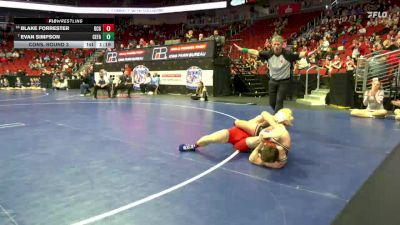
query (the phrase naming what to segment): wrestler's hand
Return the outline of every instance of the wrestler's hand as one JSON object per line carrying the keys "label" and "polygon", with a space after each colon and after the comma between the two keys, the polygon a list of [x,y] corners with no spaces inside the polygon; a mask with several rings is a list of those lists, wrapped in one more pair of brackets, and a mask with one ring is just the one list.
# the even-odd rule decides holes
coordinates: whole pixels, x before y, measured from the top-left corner
{"label": "wrestler's hand", "polygon": [[263,143],[264,139],[264,137],[262,133],[264,132],[260,132],[259,137],[260,143]]}

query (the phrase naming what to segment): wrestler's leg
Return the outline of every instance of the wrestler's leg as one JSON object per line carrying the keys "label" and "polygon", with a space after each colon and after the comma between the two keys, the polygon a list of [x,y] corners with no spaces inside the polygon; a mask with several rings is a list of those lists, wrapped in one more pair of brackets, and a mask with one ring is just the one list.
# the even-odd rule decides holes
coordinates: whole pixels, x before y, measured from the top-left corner
{"label": "wrestler's leg", "polygon": [[202,147],[212,143],[227,143],[229,140],[229,135],[230,137],[229,130],[225,129],[224,129],[202,137],[195,143],[197,144],[183,144],[179,145],[179,151],[183,152],[190,151],[195,151],[198,147]]}
{"label": "wrestler's leg", "polygon": [[208,135],[206,135],[200,138],[196,143],[199,147],[202,147],[212,143],[227,143],[229,139],[229,131],[226,129],[222,130],[221,130]]}
{"label": "wrestler's leg", "polygon": [[363,109],[355,109],[351,111],[350,114],[350,115],[358,117],[370,118],[373,117],[372,113],[367,110]]}
{"label": "wrestler's leg", "polygon": [[236,120],[235,122],[235,126],[243,130],[250,135],[254,135],[257,127],[258,125],[259,124],[254,122],[242,120]]}
{"label": "wrestler's leg", "polygon": [[382,110],[377,110],[372,112],[372,115],[377,118],[383,118],[387,115],[387,111],[384,109],[380,109]]}

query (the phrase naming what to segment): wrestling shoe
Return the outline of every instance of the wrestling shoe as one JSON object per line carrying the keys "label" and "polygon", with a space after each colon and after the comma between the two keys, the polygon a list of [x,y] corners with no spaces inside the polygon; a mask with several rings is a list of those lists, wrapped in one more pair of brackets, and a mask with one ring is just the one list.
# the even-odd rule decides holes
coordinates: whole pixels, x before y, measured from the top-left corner
{"label": "wrestling shoe", "polygon": [[196,149],[196,145],[194,144],[183,144],[179,145],[179,150],[180,152],[195,151]]}

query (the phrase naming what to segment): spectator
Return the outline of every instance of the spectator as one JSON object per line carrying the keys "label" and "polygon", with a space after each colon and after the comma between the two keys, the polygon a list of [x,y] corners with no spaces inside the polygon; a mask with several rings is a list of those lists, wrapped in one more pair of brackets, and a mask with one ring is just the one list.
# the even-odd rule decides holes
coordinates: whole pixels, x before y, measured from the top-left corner
{"label": "spectator", "polygon": [[7,77],[4,77],[2,80],[2,88],[6,88],[6,89],[10,88],[10,85]]}
{"label": "spectator", "polygon": [[152,47],[156,46],[155,42],[153,41],[155,40],[150,40],[148,45],[146,46],[148,47]]}
{"label": "spectator", "polygon": [[250,71],[254,73],[257,69],[257,63],[256,56],[255,56],[248,54],[248,56],[245,63],[245,68],[247,68],[249,72]]}
{"label": "spectator", "polygon": [[190,99],[204,101],[208,101],[208,94],[205,86],[203,82],[201,81],[198,82],[198,88],[197,86],[196,93],[190,97],[192,98]]}
{"label": "spectator", "polygon": [[85,96],[86,94],[90,94],[90,87],[93,86],[93,82],[91,78],[87,72],[86,71],[82,71],[84,72],[81,72],[81,77],[80,92],[80,96]]}
{"label": "spectator", "polygon": [[131,98],[131,91],[133,87],[132,79],[128,71],[126,69],[125,72],[115,80],[116,84],[115,88],[114,89],[113,96],[111,97],[115,98],[117,95],[118,90],[123,91],[121,90],[126,90],[128,95],[128,96],[126,97]]}
{"label": "spectator", "polygon": [[350,56],[346,56],[346,63],[345,61],[346,65],[346,71],[355,71],[353,70],[357,67],[356,66],[353,60]]}
{"label": "spectator", "polygon": [[16,80],[14,86],[16,88],[25,88],[23,85],[23,84],[20,77],[16,77]]}
{"label": "spectator", "polygon": [[358,58],[360,55],[359,47],[358,44],[355,44],[354,48],[353,46],[352,57],[354,60],[358,59]]}
{"label": "spectator", "polygon": [[336,54],[334,57],[334,58],[331,65],[332,67],[332,69],[341,69],[342,65],[342,62],[339,56],[339,55]]}
{"label": "spectator", "polygon": [[107,82],[104,76],[105,76],[105,71],[103,70],[102,69],[99,73],[99,79],[95,82],[94,89],[94,98],[97,99],[97,93],[98,89],[103,89],[107,90],[108,96],[110,99],[111,97],[111,90],[109,82]]}
{"label": "spectator", "polygon": [[16,59],[18,59],[20,56],[19,52],[15,50],[12,54],[12,57]]}
{"label": "spectator", "polygon": [[198,41],[204,41],[205,39],[203,33],[200,33],[198,36]]}
{"label": "spectator", "polygon": [[5,76],[11,76],[12,74],[9,69],[6,69],[4,73],[2,74]]}
{"label": "spectator", "polygon": [[327,37],[324,37],[321,44],[321,51],[326,52],[328,51],[330,45],[328,40]]}
{"label": "spectator", "polygon": [[267,39],[269,38],[265,39],[265,42],[262,50],[265,51],[270,51],[271,49],[271,43],[269,39]]}
{"label": "spectator", "polygon": [[140,38],[138,45],[135,47],[140,48],[148,47],[147,46],[147,44],[144,40],[144,38]]}
{"label": "spectator", "polygon": [[66,90],[67,88],[67,79],[65,77],[63,72],[61,73],[57,73],[57,74],[54,79],[53,82],[53,89],[58,90]]}
{"label": "spectator", "polygon": [[21,77],[26,75],[26,72],[20,69],[18,69],[17,74],[17,76]]}
{"label": "spectator", "polygon": [[140,88],[142,93],[144,94],[149,91],[148,90],[148,89],[151,82],[151,74],[149,73],[148,72],[145,78],[141,84],[140,82]]}
{"label": "spectator", "polygon": [[332,70],[332,63],[330,55],[327,55],[323,64],[323,67],[327,69],[328,73],[330,74]]}
{"label": "spectator", "polygon": [[124,66],[124,69],[122,71],[124,74],[126,72],[128,76],[130,76],[132,72],[132,68],[130,68],[129,64],[126,63]]}
{"label": "spectator", "polygon": [[318,63],[318,59],[316,55],[316,53],[312,53],[314,54],[310,54],[309,57],[309,61],[310,65],[317,65]]}
{"label": "spectator", "polygon": [[184,40],[186,42],[192,42],[197,41],[193,34],[193,30],[189,30],[185,35]]}
{"label": "spectator", "polygon": [[373,77],[371,90],[368,90],[364,93],[363,104],[368,107],[365,109],[355,109],[351,110],[350,114],[353,116],[371,118],[384,118],[388,112],[384,109],[383,105],[383,101],[384,95],[383,90],[381,90],[381,84],[378,78],[374,78]]}
{"label": "spectator", "polygon": [[151,81],[149,87],[149,94],[153,94],[153,92],[156,96],[159,88],[160,82],[160,75],[156,73],[152,75]]}

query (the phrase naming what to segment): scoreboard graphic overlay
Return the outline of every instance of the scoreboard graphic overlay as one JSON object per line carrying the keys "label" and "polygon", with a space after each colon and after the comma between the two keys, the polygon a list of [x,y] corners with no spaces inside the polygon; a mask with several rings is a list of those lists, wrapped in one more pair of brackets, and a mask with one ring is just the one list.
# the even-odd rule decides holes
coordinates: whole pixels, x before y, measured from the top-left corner
{"label": "scoreboard graphic overlay", "polygon": [[115,37],[114,30],[114,18],[87,18],[73,19],[69,18],[59,19],[37,18],[15,18],[14,21],[15,27],[14,48],[19,49],[24,49],[29,48],[33,49],[42,48],[62,48],[66,49],[73,48],[94,48],[98,49],[107,48],[114,48],[114,41]]}

